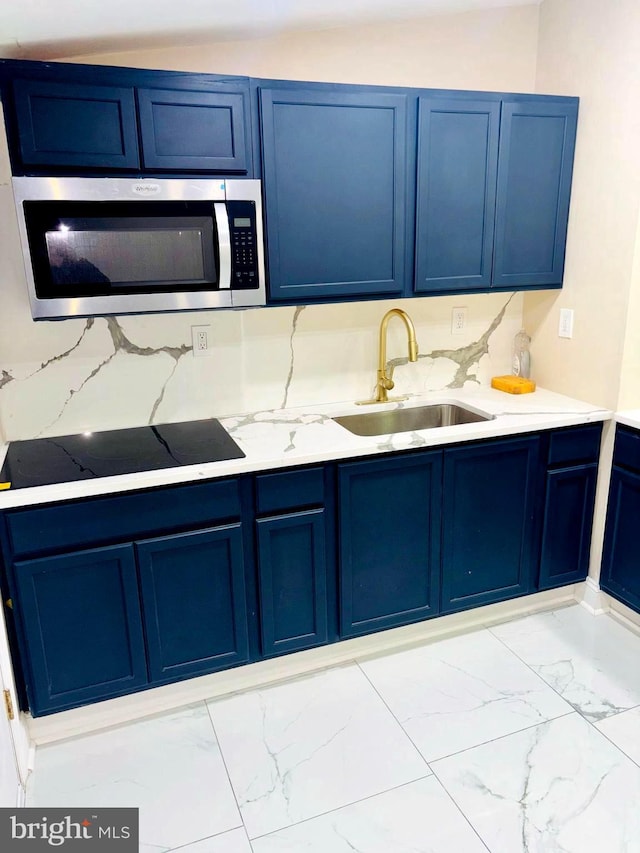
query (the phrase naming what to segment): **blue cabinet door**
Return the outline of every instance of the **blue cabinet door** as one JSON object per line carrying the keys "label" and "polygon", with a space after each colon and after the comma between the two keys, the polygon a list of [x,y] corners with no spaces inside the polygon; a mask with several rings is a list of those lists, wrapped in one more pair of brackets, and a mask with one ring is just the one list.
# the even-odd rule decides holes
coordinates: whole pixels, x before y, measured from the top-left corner
{"label": "blue cabinet door", "polygon": [[20,156],[25,165],[78,167],[82,168],[139,169],[135,105],[133,88],[28,80],[16,80],[13,87],[18,124]]}
{"label": "blue cabinet door", "polygon": [[482,289],[491,287],[496,180],[500,115],[500,101],[452,100],[422,97],[419,102],[418,166],[416,232],[416,292],[429,292]]}
{"label": "blue cabinet door", "polygon": [[189,91],[173,89],[137,88],[143,165],[147,169],[247,174],[250,165],[248,106],[248,84],[246,88],[226,86],[224,91]]}
{"label": "blue cabinet door", "polygon": [[506,288],[526,285],[557,286],[562,284],[578,106],[576,98],[562,101],[541,98],[533,101],[505,101],[502,106],[500,146],[497,186],[493,282],[496,287]]}
{"label": "blue cabinet door", "polygon": [[36,716],[131,692],[148,683],[134,553],[132,545],[116,545],[69,554],[16,562],[13,569],[23,643],[23,654],[27,670],[27,689],[31,713]]}
{"label": "blue cabinet door", "polygon": [[339,486],[340,636],[350,637],[417,621],[437,614],[439,593],[440,511],[442,452],[434,451],[388,458],[340,464],[338,478]]}
{"label": "blue cabinet door", "polygon": [[600,583],[602,589],[640,613],[640,557],[638,551],[638,525],[640,517],[640,473],[627,470],[614,464],[610,485],[601,576]]}
{"label": "blue cabinet door", "polygon": [[544,512],[540,569],[538,589],[547,589],[584,580],[588,572],[591,535],[597,473],[597,462],[592,464],[569,467],[551,471],[547,475],[547,480]]}
{"label": "blue cabinet door", "polygon": [[452,612],[525,594],[534,589],[533,529],[538,483],[539,437],[526,437],[447,449],[444,453],[444,473],[442,565],[442,612]]}
{"label": "blue cabinet door", "polygon": [[249,656],[241,526],[237,523],[209,529],[167,536],[136,543],[141,585],[143,612],[149,660],[151,682],[164,682],[215,671],[248,661]]}
{"label": "blue cabinet door", "polygon": [[271,301],[303,301],[384,294],[395,295],[403,293],[408,256],[407,233],[407,99],[406,95],[264,88],[260,90],[264,192],[265,196],[270,292]]}
{"label": "blue cabinet door", "polygon": [[320,508],[257,520],[257,538],[260,618],[263,656],[269,656],[319,645],[328,642],[327,579],[324,509]]}

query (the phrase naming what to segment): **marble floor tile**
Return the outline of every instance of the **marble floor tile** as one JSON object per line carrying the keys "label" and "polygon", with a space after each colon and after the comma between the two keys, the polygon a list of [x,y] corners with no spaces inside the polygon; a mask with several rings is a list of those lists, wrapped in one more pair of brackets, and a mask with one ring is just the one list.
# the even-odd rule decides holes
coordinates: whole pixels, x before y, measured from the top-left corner
{"label": "marble floor tile", "polygon": [[141,720],[122,727],[39,748],[36,755],[35,771],[28,787],[27,806],[91,807],[126,806],[140,808],[140,851],[165,851],[239,827],[242,823],[205,704],[201,703],[160,717]]}
{"label": "marble floor tile", "polygon": [[580,713],[592,723],[640,704],[640,638],[607,615],[593,616],[580,606],[576,605],[559,610],[532,616],[492,628],[492,632],[536,672]]}
{"label": "marble floor tile", "polygon": [[174,849],[171,853],[252,853],[251,847],[244,829],[236,829],[225,833]]}
{"label": "marble floor tile", "polygon": [[361,668],[428,762],[570,712],[572,708],[564,701],[497,639],[487,631],[480,631],[360,663]]}
{"label": "marble floor tile", "polygon": [[567,716],[544,723],[433,763],[434,772],[493,853],[637,853],[640,848],[640,768],[575,712]]}
{"label": "marble floor tile", "polygon": [[348,665],[268,688],[208,703],[223,755],[249,837],[253,838],[431,774],[425,762],[357,666]]}
{"label": "marble floor tile", "polygon": [[[640,707],[638,707],[607,718],[595,724],[597,728],[627,755],[640,766]],[[640,660],[637,665],[640,666]]]}
{"label": "marble floor tile", "polygon": [[436,779],[429,777],[392,790],[252,841],[254,853],[366,853],[486,853],[486,847]]}

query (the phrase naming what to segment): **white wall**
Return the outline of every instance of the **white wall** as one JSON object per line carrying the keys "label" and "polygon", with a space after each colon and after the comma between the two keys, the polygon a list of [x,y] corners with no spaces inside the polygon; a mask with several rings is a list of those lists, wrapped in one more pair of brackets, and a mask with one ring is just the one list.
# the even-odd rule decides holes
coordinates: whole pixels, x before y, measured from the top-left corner
{"label": "white wall", "polygon": [[[396,302],[375,302],[294,308],[273,308],[242,312],[189,313],[121,318],[117,324],[100,317],[90,324],[78,319],[55,323],[31,322],[10,190],[7,151],[0,147],[0,256],[2,265],[0,359],[0,427],[7,440],[230,414],[241,411],[366,397],[371,393],[375,375],[378,324],[385,310]],[[355,27],[312,33],[282,34],[259,40],[89,57],[95,63],[320,80],[510,91],[534,91],[538,18],[537,6],[418,19],[407,23]],[[416,323],[421,352],[462,347],[483,335],[508,302],[506,313],[489,339],[489,351],[473,372],[483,384],[493,375],[510,371],[510,344],[522,321],[522,295],[498,294],[414,299],[404,303]],[[457,364],[451,360],[426,358],[395,373],[399,391],[446,388],[453,380]],[[178,349],[190,345],[190,325],[210,323],[214,345],[211,358],[196,359]],[[461,337],[450,335],[450,313],[454,304],[468,306],[468,331]],[[389,357],[405,352],[400,323],[390,338]]]}

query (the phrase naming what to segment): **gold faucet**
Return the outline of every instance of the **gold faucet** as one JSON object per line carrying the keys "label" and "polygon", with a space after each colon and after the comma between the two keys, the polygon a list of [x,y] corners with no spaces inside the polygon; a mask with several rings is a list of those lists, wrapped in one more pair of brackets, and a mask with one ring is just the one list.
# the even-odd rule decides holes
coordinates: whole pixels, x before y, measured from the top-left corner
{"label": "gold faucet", "polygon": [[379,333],[379,353],[375,399],[363,401],[359,404],[366,404],[397,401],[406,399],[406,395],[389,398],[387,392],[395,387],[391,377],[386,374],[386,347],[387,327],[392,316],[398,316],[403,322],[407,330],[408,344],[408,358],[410,362],[416,362],[418,358],[418,346],[415,334],[415,328],[411,319],[404,310],[397,308],[392,308],[382,317]]}

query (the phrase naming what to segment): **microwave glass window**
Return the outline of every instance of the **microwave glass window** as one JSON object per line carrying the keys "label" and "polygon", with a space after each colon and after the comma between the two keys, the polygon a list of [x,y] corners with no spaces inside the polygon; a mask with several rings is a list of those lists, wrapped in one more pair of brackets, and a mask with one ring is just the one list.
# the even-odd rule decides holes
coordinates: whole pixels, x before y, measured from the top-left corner
{"label": "microwave glass window", "polygon": [[214,208],[210,202],[107,202],[99,204],[88,202],[25,202],[24,207],[37,297],[54,298],[168,292],[191,292],[216,289],[219,285],[219,256]]}
{"label": "microwave glass window", "polygon": [[204,257],[202,252],[203,234],[201,229],[123,230],[121,221],[119,227],[108,230],[71,230],[47,232],[46,237],[47,251],[53,284],[102,284],[109,283],[113,285],[158,283],[191,284],[205,281]]}

